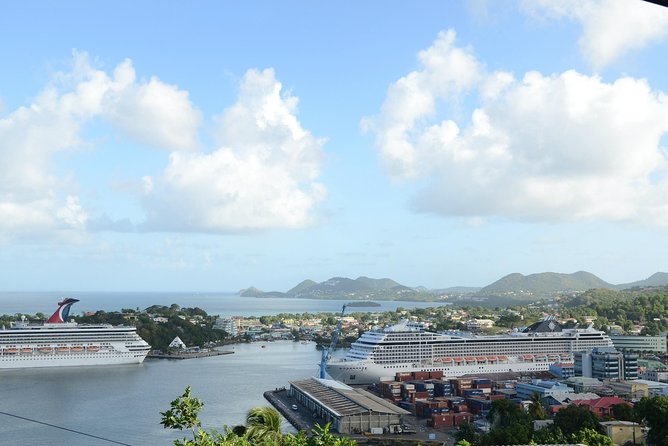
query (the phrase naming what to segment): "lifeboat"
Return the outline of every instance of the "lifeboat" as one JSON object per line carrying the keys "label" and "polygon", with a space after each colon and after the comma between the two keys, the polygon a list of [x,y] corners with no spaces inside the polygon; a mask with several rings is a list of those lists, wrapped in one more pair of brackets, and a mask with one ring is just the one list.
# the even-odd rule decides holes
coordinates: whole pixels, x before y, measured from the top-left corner
{"label": "lifeboat", "polygon": [[503,355],[499,356],[498,355],[498,360],[503,362],[508,361],[508,357]]}
{"label": "lifeboat", "polygon": [[454,361],[458,363],[464,362],[464,358],[458,357],[453,359],[455,360]]}
{"label": "lifeboat", "polygon": [[495,356],[488,356],[487,359],[488,361],[493,362],[497,361],[498,358]]}
{"label": "lifeboat", "polygon": [[56,350],[59,353],[67,353],[69,352],[69,348],[67,347],[57,347]]}
{"label": "lifeboat", "polygon": [[100,347],[98,346],[87,346],[86,349],[87,351],[92,352],[96,352],[100,350]]}
{"label": "lifeboat", "polygon": [[7,348],[9,349],[4,349],[4,354],[14,354],[18,353],[18,349],[14,348]]}
{"label": "lifeboat", "polygon": [[41,353],[50,353],[54,350],[50,347],[41,347],[37,350]]}
{"label": "lifeboat", "polygon": [[522,355],[522,359],[528,361],[533,359],[535,357],[532,355]]}
{"label": "lifeboat", "polygon": [[25,348],[21,348],[20,351],[23,354],[32,354],[33,352],[33,348],[29,347],[23,347]]}
{"label": "lifeboat", "polygon": [[487,357],[482,356],[480,357],[476,357],[476,359],[479,363],[483,362],[486,362],[487,361]]}
{"label": "lifeboat", "polygon": [[81,346],[75,346],[71,348],[72,353],[73,352],[77,352],[78,353],[83,351],[83,347]]}
{"label": "lifeboat", "polygon": [[453,359],[448,357],[443,357],[445,358],[441,358],[441,361],[444,363],[452,363],[453,361]]}

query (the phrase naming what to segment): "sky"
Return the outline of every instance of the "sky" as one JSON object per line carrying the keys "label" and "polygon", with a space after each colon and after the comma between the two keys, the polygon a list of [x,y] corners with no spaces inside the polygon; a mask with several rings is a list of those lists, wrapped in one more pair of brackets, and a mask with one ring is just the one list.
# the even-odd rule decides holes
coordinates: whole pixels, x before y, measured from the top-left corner
{"label": "sky", "polygon": [[638,0],[370,1],[180,1],[132,2],[8,2],[0,10],[0,289],[10,291],[235,291],[248,286],[284,291],[305,279],[323,281],[335,276],[389,278],[412,287],[484,286],[509,273],[589,271],[614,284],[640,280],[668,267],[668,9]]}

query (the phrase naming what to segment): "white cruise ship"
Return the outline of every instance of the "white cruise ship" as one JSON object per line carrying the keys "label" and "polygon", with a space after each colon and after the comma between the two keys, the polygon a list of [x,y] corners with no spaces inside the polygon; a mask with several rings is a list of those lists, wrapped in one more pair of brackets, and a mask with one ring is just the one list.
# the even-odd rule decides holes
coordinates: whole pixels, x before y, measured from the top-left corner
{"label": "white cruise ship", "polygon": [[59,303],[59,309],[42,325],[31,325],[25,322],[18,322],[8,329],[3,326],[0,330],[0,368],[18,368],[122,364],[140,364],[145,358],[151,347],[136,333],[136,328],[127,326],[112,326],[107,324],[79,325],[73,322],[67,322],[70,306],[79,300],[73,299],[66,299]]}
{"label": "white cruise ship", "polygon": [[595,347],[612,347],[612,342],[606,333],[594,329],[590,326],[586,328],[563,329],[551,316],[527,328],[524,332],[497,336],[456,335],[426,332],[422,324],[406,322],[381,330],[373,330],[366,332],[353,344],[344,359],[331,359],[325,369],[332,378],[347,384],[369,384],[378,382],[382,378],[393,378],[397,372],[428,371],[442,371],[445,379],[470,374],[547,371],[554,362],[573,362],[573,352],[589,350]]}

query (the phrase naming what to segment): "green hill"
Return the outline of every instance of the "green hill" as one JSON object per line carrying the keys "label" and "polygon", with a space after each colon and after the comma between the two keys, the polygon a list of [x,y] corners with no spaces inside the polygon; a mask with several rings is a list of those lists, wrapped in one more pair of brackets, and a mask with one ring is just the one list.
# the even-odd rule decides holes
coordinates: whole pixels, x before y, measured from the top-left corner
{"label": "green hill", "polygon": [[621,290],[633,288],[637,288],[652,287],[668,285],[668,273],[664,272],[658,272],[646,279],[630,283],[617,285],[615,288]]}
{"label": "green hill", "polygon": [[566,291],[583,291],[594,288],[603,288],[614,289],[615,286],[602,280],[593,274],[584,271],[580,271],[572,274],[555,273],[550,272],[531,274],[526,276],[519,273],[510,274],[487,286],[481,289],[477,294],[484,295],[489,295],[515,293],[522,294],[549,294]]}

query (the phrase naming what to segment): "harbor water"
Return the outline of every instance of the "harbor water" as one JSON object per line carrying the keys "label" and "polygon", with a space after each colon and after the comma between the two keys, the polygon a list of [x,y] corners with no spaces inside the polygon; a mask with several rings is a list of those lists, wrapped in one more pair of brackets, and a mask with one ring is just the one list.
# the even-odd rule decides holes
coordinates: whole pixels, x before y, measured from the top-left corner
{"label": "harbor water", "polygon": [[[243,424],[248,408],[270,405],[263,397],[263,392],[288,385],[289,381],[317,375],[320,354],[313,343],[282,341],[276,342],[243,344],[225,347],[234,350],[235,354],[203,358],[180,360],[147,359],[142,365],[31,369],[17,370],[0,370],[0,411],[24,417],[132,445],[170,445],[174,439],[183,437],[189,433],[163,429],[160,423],[160,412],[168,409],[170,401],[182,394],[186,386],[191,385],[193,395],[202,399],[205,404],[200,416],[204,428],[222,430],[224,425]],[[88,437],[0,414],[0,444],[17,445],[53,445],[86,446],[109,445],[113,443]],[[291,427],[284,422],[284,431],[290,431]]]}

